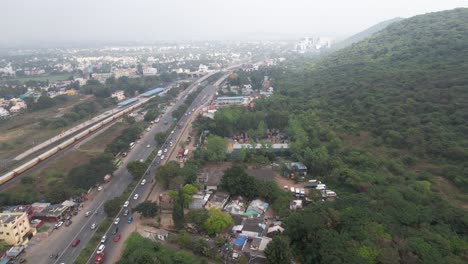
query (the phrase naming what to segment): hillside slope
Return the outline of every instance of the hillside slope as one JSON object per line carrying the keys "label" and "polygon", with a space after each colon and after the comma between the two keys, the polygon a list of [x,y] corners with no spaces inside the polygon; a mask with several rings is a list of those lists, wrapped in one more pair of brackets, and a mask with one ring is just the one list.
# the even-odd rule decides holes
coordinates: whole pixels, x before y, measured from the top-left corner
{"label": "hillside slope", "polygon": [[394,148],[407,150],[421,158],[429,158],[444,165],[440,172],[458,185],[468,191],[468,111],[468,9],[456,9],[454,10],[418,16],[394,23],[372,37],[332,54],[314,66],[312,70],[301,73],[293,79],[283,78],[281,93],[294,96],[300,94],[299,100],[320,102],[314,107],[320,110],[320,114],[343,132],[371,132],[381,143]]}
{"label": "hillside slope", "polygon": [[[468,9],[457,9],[418,16],[394,23],[367,39],[330,55],[318,62],[290,64],[285,72],[278,70],[270,75],[279,94],[256,102],[256,111],[280,114],[287,113],[288,126],[286,130],[292,141],[290,148],[292,159],[304,162],[311,177],[321,180],[339,195],[335,202],[318,202],[317,198],[320,194],[312,192],[310,198],[312,202],[303,210],[292,213],[284,219],[287,238],[296,257],[304,263],[468,263],[468,200],[466,194],[468,184]],[[444,178],[456,184],[448,184]],[[456,192],[444,192],[456,188]]]}
{"label": "hillside slope", "polygon": [[375,33],[382,30],[388,26],[389,25],[395,22],[401,21],[403,18],[398,17],[392,19],[386,20],[372,26],[342,41],[333,46],[332,50],[338,50],[349,46],[360,41],[364,40],[364,39],[369,37]]}

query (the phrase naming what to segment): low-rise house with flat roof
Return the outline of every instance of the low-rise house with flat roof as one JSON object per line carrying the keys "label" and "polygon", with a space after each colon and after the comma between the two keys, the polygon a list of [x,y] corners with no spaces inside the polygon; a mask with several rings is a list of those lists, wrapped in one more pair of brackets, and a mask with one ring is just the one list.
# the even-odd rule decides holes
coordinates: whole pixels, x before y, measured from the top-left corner
{"label": "low-rise house with flat roof", "polygon": [[227,202],[229,198],[229,194],[225,192],[217,192],[212,195],[205,206],[206,209],[216,208],[217,209],[223,209]]}

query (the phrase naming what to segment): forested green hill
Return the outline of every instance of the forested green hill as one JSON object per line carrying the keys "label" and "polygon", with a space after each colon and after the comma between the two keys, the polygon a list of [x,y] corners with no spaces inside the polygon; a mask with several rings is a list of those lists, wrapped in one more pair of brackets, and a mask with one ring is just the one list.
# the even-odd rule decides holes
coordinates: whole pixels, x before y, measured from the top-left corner
{"label": "forested green hill", "polygon": [[450,179],[460,187],[468,191],[468,9],[456,9],[454,10],[418,16],[395,23],[368,39],[333,54],[313,66],[311,70],[298,71],[282,79],[279,86],[281,94],[294,96],[298,108],[319,110],[318,114],[331,125],[346,133],[371,132],[376,139],[375,144],[381,144],[406,151],[422,159],[430,159],[439,164],[441,169],[438,173]]}
{"label": "forested green hill", "polygon": [[[298,62],[288,65],[287,70],[279,70],[268,73],[275,81],[274,85],[280,94],[268,99],[257,101],[255,110],[264,113],[267,118],[271,115],[285,116],[288,123],[285,129],[292,140],[291,147],[292,159],[302,161],[307,165],[312,176],[322,180],[331,188],[337,191],[339,198],[334,202],[316,202],[284,219],[286,232],[295,256],[303,263],[468,263],[468,201],[466,193],[468,189],[468,9],[457,9],[449,11],[427,14],[396,22],[369,38],[328,56],[317,63]],[[284,125],[278,124],[274,128],[282,129]],[[274,124],[265,120],[268,128]],[[224,123],[232,120],[224,118]]]}
{"label": "forested green hill", "polygon": [[344,48],[349,46],[354,43],[364,40],[364,39],[369,37],[373,34],[384,29],[385,28],[389,25],[395,22],[400,21],[403,19],[398,17],[396,18],[395,18],[383,21],[368,28],[338,43],[332,47],[332,50],[336,50]]}

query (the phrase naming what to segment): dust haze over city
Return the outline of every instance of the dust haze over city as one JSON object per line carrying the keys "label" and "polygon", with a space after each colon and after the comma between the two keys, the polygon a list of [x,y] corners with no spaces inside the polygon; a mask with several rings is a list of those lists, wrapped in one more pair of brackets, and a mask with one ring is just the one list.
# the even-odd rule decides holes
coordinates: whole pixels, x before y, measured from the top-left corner
{"label": "dust haze over city", "polygon": [[0,263],[75,264],[142,263],[255,263],[282,264],[303,263],[410,264],[417,263],[466,264],[468,248],[468,14],[468,1],[403,1],[225,0],[123,1],[6,0],[0,7],[0,200]]}
{"label": "dust haze over city", "polygon": [[19,1],[6,1],[0,11],[3,23],[1,31],[2,37],[0,41],[1,45],[16,44],[32,45],[33,43],[61,44],[103,42],[113,42],[175,40],[265,39],[295,38],[308,35],[324,35],[342,39],[365,29],[379,22],[397,17],[405,17],[457,7],[466,6],[466,1],[425,1],[421,0],[411,1],[374,1],[368,0],[346,1],[337,0],[325,1],[314,1],[298,0],[288,1],[268,0],[242,1],[215,0],[189,1],[185,0],[165,1],[158,0],[154,1],[143,0],[129,1],[122,0],[82,1],[68,1],[52,0],[30,1],[21,0]]}

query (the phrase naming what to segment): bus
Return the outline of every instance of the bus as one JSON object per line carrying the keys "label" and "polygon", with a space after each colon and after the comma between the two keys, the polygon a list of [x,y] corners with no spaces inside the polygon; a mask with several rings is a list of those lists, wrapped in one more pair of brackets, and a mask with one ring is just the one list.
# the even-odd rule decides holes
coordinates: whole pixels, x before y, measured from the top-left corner
{"label": "bus", "polygon": [[117,169],[122,163],[122,160],[120,159],[116,159],[114,163],[114,165]]}

